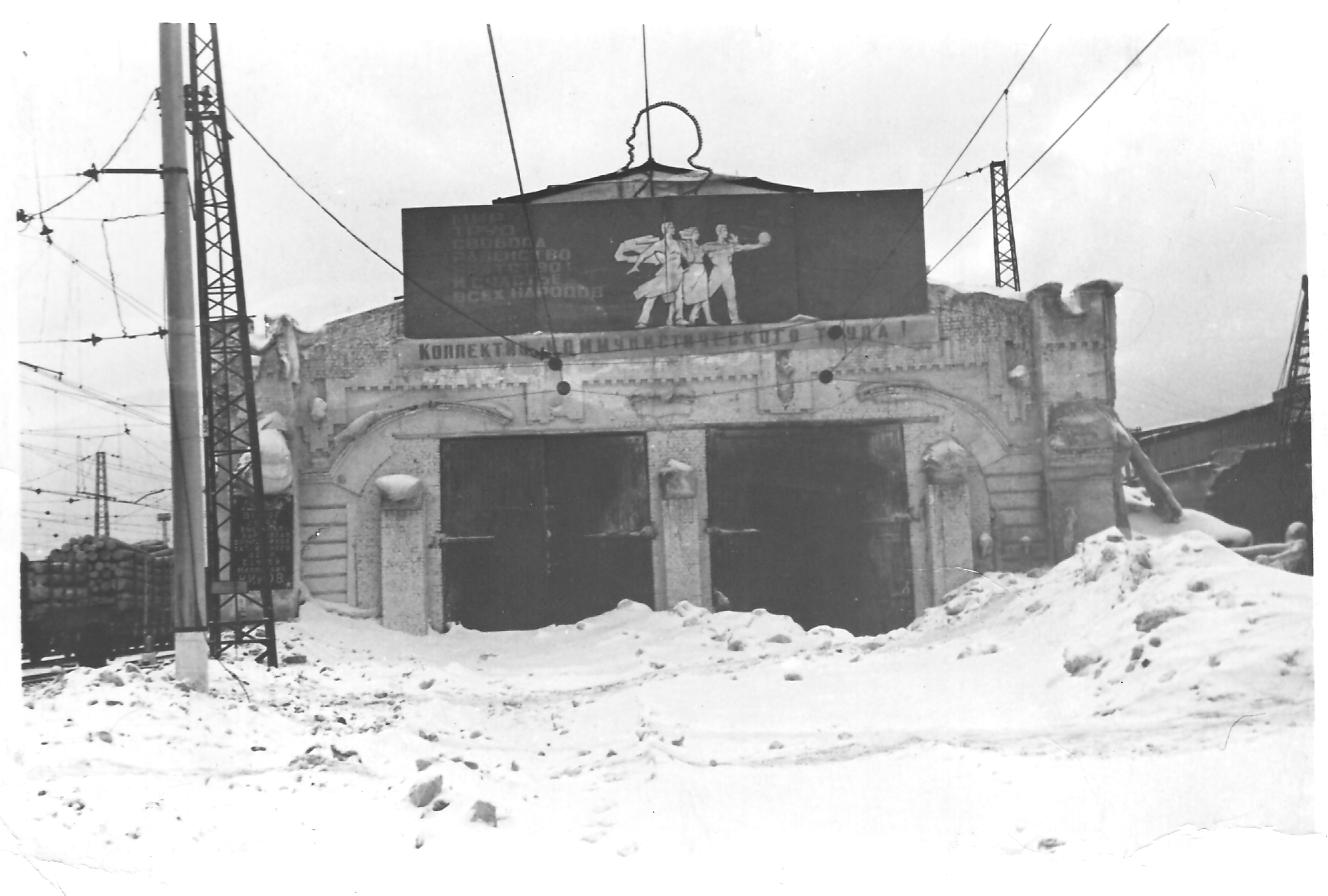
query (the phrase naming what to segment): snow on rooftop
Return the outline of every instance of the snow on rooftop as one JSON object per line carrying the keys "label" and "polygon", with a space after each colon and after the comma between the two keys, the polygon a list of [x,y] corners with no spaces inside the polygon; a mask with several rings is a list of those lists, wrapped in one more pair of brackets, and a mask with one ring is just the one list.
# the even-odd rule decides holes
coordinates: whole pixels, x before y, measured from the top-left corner
{"label": "snow on rooftop", "polygon": [[5,805],[16,840],[0,875],[39,872],[69,893],[153,893],[186,878],[193,893],[234,892],[220,858],[241,857],[276,892],[365,893],[478,884],[494,894],[574,877],[587,893],[630,884],[640,892],[752,892],[756,887],[862,881],[887,859],[891,876],[935,869],[957,850],[979,864],[1007,857],[1121,858],[1189,825],[1230,833],[1232,824],[1301,832],[1311,827],[1311,580],[1243,560],[1200,532],[1165,539],[1125,538],[1111,529],[1086,541],[1075,556],[1037,577],[996,572],[977,578],[904,630],[866,638],[764,612],[711,612],[687,604],[659,613],[632,602],[580,623],[519,632],[453,631],[415,638],[306,603],[300,621],[278,627],[283,666],[274,670],[238,657],[211,667],[212,692],[177,690],[170,670],[121,662],[27,689],[21,743],[27,782]]}
{"label": "snow on rooftop", "polygon": [[992,284],[979,284],[942,281],[929,278],[927,284],[946,288],[960,294],[984,294],[1002,298],[1021,300],[1025,298],[1025,293],[1005,286],[999,286]]}

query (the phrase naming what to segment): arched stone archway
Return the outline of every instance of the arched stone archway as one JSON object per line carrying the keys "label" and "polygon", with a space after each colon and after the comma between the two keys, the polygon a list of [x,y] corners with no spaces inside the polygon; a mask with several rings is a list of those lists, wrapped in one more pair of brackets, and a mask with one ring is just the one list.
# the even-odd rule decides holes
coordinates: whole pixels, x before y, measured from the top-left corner
{"label": "arched stone archway", "polygon": [[963,446],[981,469],[1009,453],[1011,446],[1000,425],[980,406],[960,397],[927,385],[907,383],[863,383],[855,390],[858,399],[878,406],[891,416],[901,418],[925,416],[930,408],[945,411],[948,434]]}
{"label": "arched stone archway", "polygon": [[[969,400],[925,384],[909,383],[863,383],[857,387],[857,397],[876,406],[876,411],[907,422],[905,431],[910,494],[918,507],[916,519],[924,524],[913,527],[912,545],[915,562],[914,583],[917,613],[939,602],[946,592],[966,581],[979,566],[994,567],[993,503],[987,482],[988,472],[1001,466],[1018,449],[987,410]],[[949,455],[952,461],[962,457],[963,480],[944,485],[933,483],[929,468],[942,476],[939,455]],[[983,558],[982,547],[988,547],[988,556]]]}
{"label": "arched stone archway", "polygon": [[[396,408],[370,411],[360,416],[334,437],[335,453],[327,474],[348,494],[346,504],[348,598],[356,605],[383,613],[385,626],[394,618],[408,620],[405,630],[418,631],[420,618],[437,631],[444,625],[442,557],[434,540],[441,524],[439,440],[451,436],[467,436],[504,431],[515,416],[502,406],[432,401]],[[383,496],[374,483],[388,475],[408,475],[420,480],[419,500],[408,507],[385,508]],[[411,558],[405,571],[395,566],[390,573],[396,597],[424,603],[424,607],[395,607],[387,614],[383,602],[384,564],[399,564],[402,558]]]}

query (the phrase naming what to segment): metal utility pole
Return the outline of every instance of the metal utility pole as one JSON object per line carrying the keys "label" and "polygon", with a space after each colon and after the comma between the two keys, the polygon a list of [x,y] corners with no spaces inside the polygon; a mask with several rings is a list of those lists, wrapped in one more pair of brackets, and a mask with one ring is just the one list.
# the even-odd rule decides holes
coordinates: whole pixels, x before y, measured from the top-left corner
{"label": "metal utility pole", "polygon": [[174,22],[159,25],[161,84],[159,94],[162,116],[162,177],[164,194],[166,285],[168,313],[168,368],[171,402],[172,481],[174,531],[173,600],[176,681],[198,690],[208,689],[208,658],[205,619],[203,562],[203,472],[196,308],[194,299],[189,185],[188,180],[181,25]]}
{"label": "metal utility pole", "polygon": [[109,515],[109,500],[106,461],[106,452],[98,450],[95,454],[94,520],[94,536],[110,536]]}
{"label": "metal utility pole", "polygon": [[211,654],[219,658],[226,650],[260,644],[268,666],[277,665],[271,565],[273,548],[265,504],[251,354],[240,246],[217,27],[212,23],[206,36],[191,23],[189,33],[191,65],[187,113],[193,138],[199,316],[204,338],[202,369],[203,418],[206,422],[205,451],[207,534],[207,619]]}
{"label": "metal utility pole", "polygon": [[1017,257],[1007,181],[1007,169],[1005,160],[989,162],[991,190],[993,233],[995,266],[995,286],[1007,286],[1019,291],[1020,287]]}

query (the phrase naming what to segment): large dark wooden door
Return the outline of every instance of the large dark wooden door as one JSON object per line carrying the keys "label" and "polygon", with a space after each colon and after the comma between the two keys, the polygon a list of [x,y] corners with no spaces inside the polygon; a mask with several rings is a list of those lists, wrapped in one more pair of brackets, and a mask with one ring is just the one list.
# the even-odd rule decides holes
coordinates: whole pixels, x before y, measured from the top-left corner
{"label": "large dark wooden door", "polygon": [[569,623],[609,610],[624,598],[653,603],[653,578],[644,436],[638,435],[571,435],[445,440],[441,443],[443,579],[448,618],[480,630],[530,629],[557,623]]}
{"label": "large dark wooden door", "polygon": [[914,617],[907,492],[901,426],[894,424],[809,426],[712,429],[708,439],[709,530],[711,537],[712,582],[738,610],[760,607],[791,616],[805,628],[824,623],[865,635],[907,625]]}

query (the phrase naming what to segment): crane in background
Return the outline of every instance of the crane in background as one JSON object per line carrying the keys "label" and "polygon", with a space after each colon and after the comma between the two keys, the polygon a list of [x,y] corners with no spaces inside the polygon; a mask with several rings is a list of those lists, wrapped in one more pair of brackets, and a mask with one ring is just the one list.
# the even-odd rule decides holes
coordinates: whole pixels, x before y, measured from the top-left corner
{"label": "crane in background", "polygon": [[1274,402],[1277,407],[1280,445],[1284,448],[1309,456],[1311,407],[1309,330],[1308,315],[1308,275],[1302,275],[1296,324],[1291,341],[1279,389],[1274,395]]}

